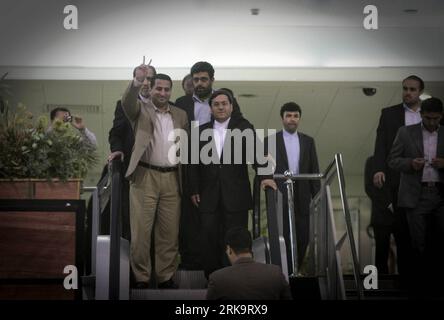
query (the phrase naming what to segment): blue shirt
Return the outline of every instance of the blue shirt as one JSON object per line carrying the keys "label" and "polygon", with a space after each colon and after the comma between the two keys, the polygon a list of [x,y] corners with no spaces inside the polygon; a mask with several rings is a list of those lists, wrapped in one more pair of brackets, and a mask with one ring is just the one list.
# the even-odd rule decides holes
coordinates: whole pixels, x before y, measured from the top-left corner
{"label": "blue shirt", "polygon": [[199,121],[199,125],[202,125],[211,121],[211,109],[209,105],[209,99],[205,100],[202,100],[194,94],[193,95],[194,107],[194,111],[195,121]]}
{"label": "blue shirt", "polygon": [[286,151],[289,167],[290,171],[294,174],[299,174],[300,147],[299,138],[297,131],[293,134],[288,132],[284,129],[283,131],[283,135]]}

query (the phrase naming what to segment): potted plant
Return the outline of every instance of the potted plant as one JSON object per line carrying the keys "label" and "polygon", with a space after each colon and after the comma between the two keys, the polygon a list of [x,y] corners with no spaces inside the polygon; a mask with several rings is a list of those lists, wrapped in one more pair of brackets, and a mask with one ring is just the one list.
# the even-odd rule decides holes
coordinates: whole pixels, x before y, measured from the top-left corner
{"label": "potted plant", "polygon": [[50,125],[47,118],[42,116],[35,120],[32,114],[22,105],[18,105],[14,111],[10,110],[8,103],[4,97],[7,92],[7,87],[1,80],[0,104],[0,198],[76,199],[80,197],[80,184],[90,168],[97,162],[97,156],[96,147],[87,141],[68,123],[57,120]]}

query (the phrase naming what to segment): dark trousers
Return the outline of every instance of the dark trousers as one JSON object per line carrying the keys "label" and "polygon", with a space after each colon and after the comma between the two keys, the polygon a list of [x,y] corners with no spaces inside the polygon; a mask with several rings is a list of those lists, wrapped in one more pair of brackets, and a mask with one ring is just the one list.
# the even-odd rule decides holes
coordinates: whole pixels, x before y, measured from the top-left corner
{"label": "dark trousers", "polygon": [[191,203],[190,196],[183,198],[180,222],[179,237],[179,250],[181,258],[180,268],[187,270],[202,270],[203,267],[201,259],[202,255],[201,248],[202,241],[201,228],[201,220],[199,210]]}
{"label": "dark trousers", "polygon": [[248,211],[240,211],[232,212],[228,211],[220,204],[215,212],[201,212],[202,234],[202,260],[204,267],[205,276],[208,277],[212,272],[224,267],[229,266],[230,264],[225,253],[225,247],[224,240],[226,232],[233,227],[239,227],[248,228]]}
{"label": "dark trousers", "polygon": [[392,223],[387,225],[382,223],[374,222],[373,225],[376,249],[375,260],[375,264],[380,274],[389,274],[388,265],[388,261],[390,249],[390,237],[392,233],[395,239],[397,254],[397,265],[399,274],[406,277],[409,272],[409,266],[411,262],[411,246],[407,221],[405,212],[403,208],[395,207],[394,212],[388,211],[384,212],[385,214],[392,215],[393,219]]}
{"label": "dark trousers", "polygon": [[406,209],[414,256],[413,265],[414,271],[412,280],[415,286],[415,292],[416,296],[421,297],[438,294],[443,297],[442,288],[444,284],[442,273],[444,266],[443,260],[444,252],[444,198],[439,190],[435,187],[422,187],[420,198],[416,207]]}
{"label": "dark trousers", "polygon": [[[298,264],[298,269],[302,266],[308,245],[309,241],[309,234],[310,218],[309,214],[298,214],[295,206],[295,213],[294,217],[295,221],[296,237],[296,244]],[[291,246],[290,233],[288,212],[287,205],[285,205],[283,215],[283,235],[285,240],[287,255],[287,265],[289,274],[293,274],[293,266],[291,256],[292,258]]]}
{"label": "dark trousers", "polygon": [[379,274],[389,274],[388,262],[390,251],[390,240],[391,234],[394,234],[393,226],[379,225],[373,225],[375,244],[376,249],[375,256],[375,264],[377,268]]}
{"label": "dark trousers", "polygon": [[[295,222],[297,259],[298,263],[297,267],[299,270],[303,263],[309,242],[310,228],[310,215],[308,203],[302,203],[299,198],[299,189],[300,185],[298,183],[294,183],[293,188],[294,188],[293,201],[294,213],[293,217]],[[287,255],[287,262],[288,272],[290,275],[294,272],[293,269],[292,253],[290,235],[287,190],[285,186],[279,189],[282,193],[283,206],[282,204],[283,211],[282,214],[283,234],[285,242]]]}
{"label": "dark trousers", "polygon": [[388,261],[390,246],[390,235],[393,234],[396,243],[397,261],[398,272],[400,277],[400,284],[402,289],[408,290],[410,285],[410,276],[413,271],[412,264],[412,253],[411,242],[405,209],[397,206],[397,202],[399,186],[388,182],[386,186],[391,194],[393,209],[393,213],[388,209],[382,209],[382,211],[375,211],[382,206],[374,203],[372,204],[372,222],[376,246],[376,251],[375,264],[380,274],[388,273]]}

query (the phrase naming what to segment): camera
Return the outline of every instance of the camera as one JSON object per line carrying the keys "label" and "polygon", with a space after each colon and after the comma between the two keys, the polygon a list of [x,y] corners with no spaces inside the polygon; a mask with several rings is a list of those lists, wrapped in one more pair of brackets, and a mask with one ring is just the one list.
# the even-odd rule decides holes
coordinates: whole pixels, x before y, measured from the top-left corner
{"label": "camera", "polygon": [[64,118],[64,120],[62,121],[67,122],[72,122],[72,116],[70,115],[65,115]]}
{"label": "camera", "polygon": [[373,96],[377,91],[377,89],[376,88],[364,87],[366,88],[362,88],[363,93],[367,96]]}

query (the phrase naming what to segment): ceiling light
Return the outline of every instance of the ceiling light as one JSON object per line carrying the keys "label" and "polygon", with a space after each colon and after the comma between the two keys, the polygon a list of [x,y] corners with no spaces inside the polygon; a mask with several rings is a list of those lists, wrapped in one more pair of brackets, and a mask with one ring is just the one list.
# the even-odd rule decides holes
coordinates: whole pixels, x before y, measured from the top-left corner
{"label": "ceiling light", "polygon": [[418,10],[416,9],[404,9],[404,11],[403,9],[404,13],[411,14],[417,14],[418,12]]}
{"label": "ceiling light", "polygon": [[258,8],[252,8],[250,9],[251,15],[259,15],[260,9]]}

